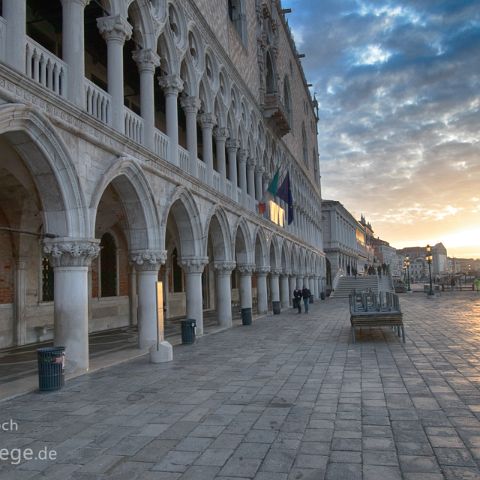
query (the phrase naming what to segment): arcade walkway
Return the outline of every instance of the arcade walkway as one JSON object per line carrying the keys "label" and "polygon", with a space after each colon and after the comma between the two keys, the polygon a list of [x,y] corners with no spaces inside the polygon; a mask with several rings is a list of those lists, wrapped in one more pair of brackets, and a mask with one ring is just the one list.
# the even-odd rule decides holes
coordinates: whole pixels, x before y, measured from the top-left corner
{"label": "arcade walkway", "polygon": [[174,347],[174,362],[152,366],[144,357],[69,381],[62,391],[46,394],[33,393],[1,403],[1,422],[15,421],[19,431],[0,432],[3,448],[31,448],[35,453],[45,447],[57,453],[56,461],[30,460],[14,466],[5,461],[0,463],[1,479],[60,478],[83,479],[280,480],[401,479],[480,479],[480,296],[473,292],[449,294],[431,300],[418,293],[400,296],[408,335],[405,345],[388,329],[363,330],[352,345],[345,299],[316,303],[309,315],[288,312],[259,319],[251,327],[240,326],[201,338],[195,345]]}

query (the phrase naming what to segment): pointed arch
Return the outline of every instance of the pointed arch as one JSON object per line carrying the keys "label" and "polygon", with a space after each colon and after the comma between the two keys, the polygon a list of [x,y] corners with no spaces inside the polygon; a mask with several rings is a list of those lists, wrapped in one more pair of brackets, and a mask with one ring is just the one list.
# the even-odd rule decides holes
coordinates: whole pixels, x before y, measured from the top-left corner
{"label": "pointed arch", "polygon": [[205,241],[203,246],[204,250],[204,256],[207,256],[208,239],[210,232],[211,234],[215,261],[233,261],[232,242],[228,220],[225,211],[218,205],[214,205],[209,212],[204,232],[204,237]]}
{"label": "pointed arch", "polygon": [[250,264],[254,263],[252,256],[252,242],[249,229],[247,224],[245,220],[241,217],[240,217],[234,229],[232,238],[233,242],[234,242],[232,246],[235,253],[235,260],[238,265],[246,264]]}
{"label": "pointed arch", "polygon": [[10,144],[22,159],[33,180],[42,204],[44,227],[45,233],[51,233],[61,236],[70,236],[83,238],[92,236],[92,231],[89,227],[88,212],[85,199],[74,164],[67,147],[49,120],[29,106],[17,103],[0,105],[0,133]]}
{"label": "pointed arch", "polygon": [[90,204],[92,224],[90,228],[95,232],[96,213],[101,199],[108,186],[112,185],[119,195],[119,199],[123,205],[128,225],[128,238],[129,248],[133,250],[142,249],[160,249],[164,246],[161,240],[157,209],[155,205],[153,192],[141,167],[134,158],[124,157],[114,163],[105,173],[94,189]]}

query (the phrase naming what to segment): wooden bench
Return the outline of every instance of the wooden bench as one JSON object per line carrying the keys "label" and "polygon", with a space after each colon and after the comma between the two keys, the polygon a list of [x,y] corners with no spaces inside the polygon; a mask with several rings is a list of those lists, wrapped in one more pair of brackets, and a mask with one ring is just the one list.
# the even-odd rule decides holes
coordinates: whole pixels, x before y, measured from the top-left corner
{"label": "wooden bench", "polygon": [[364,292],[358,293],[354,291],[349,297],[350,307],[350,318],[353,343],[355,343],[355,329],[365,327],[383,327],[385,326],[394,328],[399,336],[401,335],[405,344],[405,335],[403,321],[403,316],[400,307],[398,297],[396,294],[389,292],[382,293],[378,295],[372,292]]}

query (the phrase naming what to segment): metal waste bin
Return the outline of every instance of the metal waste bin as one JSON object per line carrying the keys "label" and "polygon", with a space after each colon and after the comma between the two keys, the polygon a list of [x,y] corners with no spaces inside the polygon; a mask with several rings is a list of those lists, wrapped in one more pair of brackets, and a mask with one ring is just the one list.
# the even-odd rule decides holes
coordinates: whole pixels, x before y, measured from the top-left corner
{"label": "metal waste bin", "polygon": [[181,323],[181,329],[182,343],[185,344],[192,344],[195,342],[195,338],[196,320],[194,319],[188,319],[186,320],[182,320]]}
{"label": "metal waste bin", "polygon": [[323,292],[321,292],[320,296],[321,300],[325,300],[325,293]]}
{"label": "metal waste bin", "polygon": [[252,309],[250,308],[243,308],[242,307],[241,312],[242,325],[251,325],[252,323]]}
{"label": "metal waste bin", "polygon": [[38,372],[39,388],[40,391],[52,391],[60,389],[64,384],[65,354],[65,347],[45,347],[37,349]]}
{"label": "metal waste bin", "polygon": [[310,295],[309,299],[309,303],[312,304],[314,303],[314,296],[312,295]]}

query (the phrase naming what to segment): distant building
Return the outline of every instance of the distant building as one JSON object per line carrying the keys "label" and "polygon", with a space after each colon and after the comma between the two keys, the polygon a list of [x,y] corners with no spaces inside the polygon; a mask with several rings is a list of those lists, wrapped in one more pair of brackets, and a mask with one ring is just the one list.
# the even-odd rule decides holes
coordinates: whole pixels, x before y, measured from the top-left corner
{"label": "distant building", "polygon": [[[410,278],[414,281],[419,281],[427,279],[429,274],[428,264],[425,259],[426,255],[426,247],[414,246],[416,247],[408,247],[398,250],[397,253],[405,257],[408,256],[410,261]],[[447,259],[447,251],[442,242],[432,246],[432,266],[431,264],[432,275],[436,276],[440,276],[448,274],[449,270]]]}

